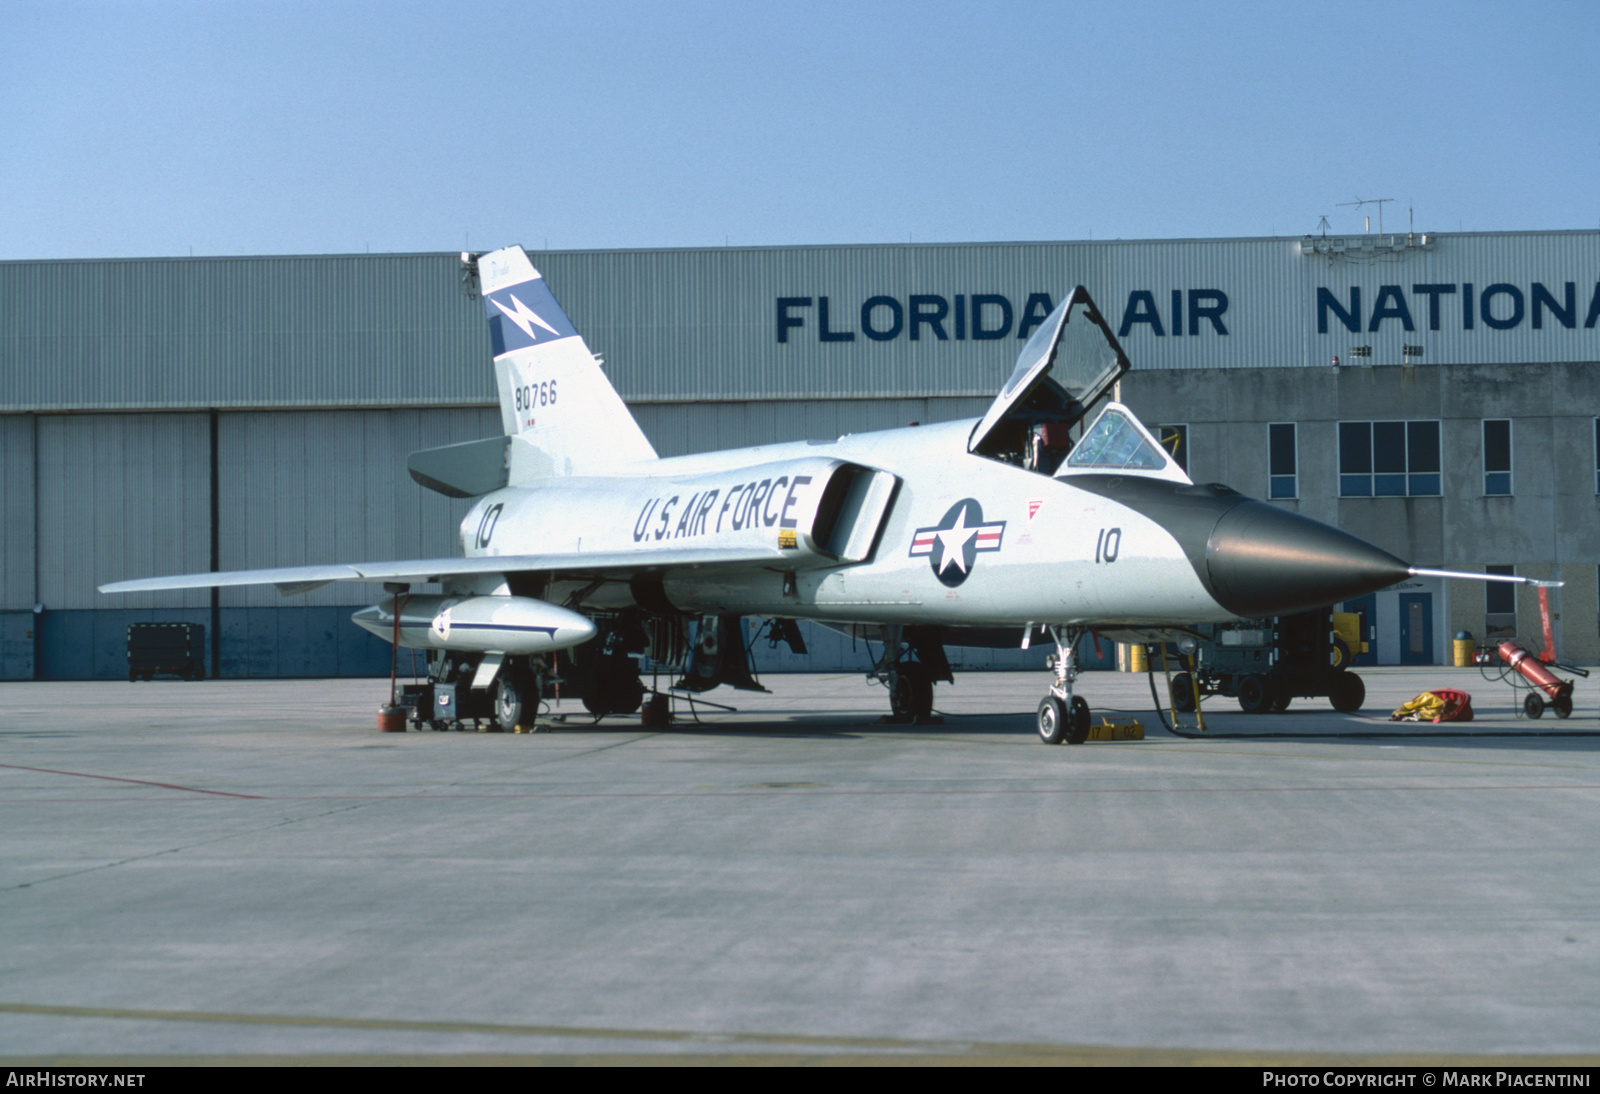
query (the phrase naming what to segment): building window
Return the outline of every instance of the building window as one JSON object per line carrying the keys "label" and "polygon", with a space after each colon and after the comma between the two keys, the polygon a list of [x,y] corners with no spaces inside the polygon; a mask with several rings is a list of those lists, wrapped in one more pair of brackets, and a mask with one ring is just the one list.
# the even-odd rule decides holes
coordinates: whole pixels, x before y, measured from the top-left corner
{"label": "building window", "polygon": [[1298,497],[1297,471],[1297,426],[1293,423],[1269,424],[1269,497],[1275,499],[1290,499]]}
{"label": "building window", "polygon": [[1441,492],[1440,457],[1440,424],[1436,421],[1339,422],[1340,495],[1344,497],[1438,496]]}
{"label": "building window", "polygon": [[1495,419],[1482,421],[1483,439],[1484,495],[1508,495],[1512,493],[1511,434],[1511,421],[1507,419]]}
{"label": "building window", "polygon": [[1188,475],[1189,469],[1187,434],[1187,425],[1157,425],[1156,433],[1160,444],[1178,466]]}
{"label": "building window", "polygon": [[[1485,582],[1486,609],[1485,635],[1490,639],[1513,638],[1516,634],[1516,584],[1504,582]],[[1509,576],[1514,575],[1514,565],[1487,565],[1485,573]]]}

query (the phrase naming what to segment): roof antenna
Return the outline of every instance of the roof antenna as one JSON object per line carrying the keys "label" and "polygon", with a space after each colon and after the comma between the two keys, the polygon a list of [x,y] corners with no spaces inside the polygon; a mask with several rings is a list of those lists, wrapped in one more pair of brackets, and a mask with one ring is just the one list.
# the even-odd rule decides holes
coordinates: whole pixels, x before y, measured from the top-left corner
{"label": "roof antenna", "polygon": [[[1382,217],[1382,204],[1396,200],[1391,198],[1375,199],[1361,199],[1358,195],[1353,202],[1338,204],[1345,207],[1354,206],[1358,209],[1367,204],[1374,204],[1378,205],[1379,229],[1379,235],[1383,234]],[[1370,215],[1366,220],[1365,231],[1370,232]]]}

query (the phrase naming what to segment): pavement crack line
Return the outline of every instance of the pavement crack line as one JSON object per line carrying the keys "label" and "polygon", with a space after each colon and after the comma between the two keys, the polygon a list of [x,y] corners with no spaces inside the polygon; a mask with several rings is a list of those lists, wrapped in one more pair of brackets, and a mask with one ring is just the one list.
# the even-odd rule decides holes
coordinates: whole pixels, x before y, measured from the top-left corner
{"label": "pavement crack line", "polygon": [[[369,801],[358,801],[322,810],[302,817],[281,819],[269,824],[252,827],[245,831],[233,832],[186,844],[143,853],[116,860],[0,888],[0,892],[13,892],[56,881],[69,879],[133,863],[165,856],[219,843],[249,835],[253,835],[360,808],[373,803]],[[249,795],[258,800],[270,800],[258,795]]]}
{"label": "pavement crack line", "polygon": [[[414,796],[404,795],[382,797],[351,802],[346,799],[344,804],[300,817],[281,819],[269,824],[190,843],[143,853],[0,888],[0,892],[13,892],[52,882],[74,878],[138,862],[174,854],[280,828],[299,824],[367,806]],[[236,799],[257,801],[290,800],[273,795],[249,794],[204,789],[157,781],[0,763],[1,768],[106,780]],[[652,738],[661,734],[643,734],[626,740],[605,744],[561,757],[552,757],[543,763],[552,763],[578,758]]]}
{"label": "pavement crack line", "polygon": [[[1047,1063],[1090,1065],[1239,1066],[1434,1067],[1445,1066],[1594,1067],[1600,1057],[1583,1053],[1472,1054],[1459,1052],[1370,1053],[1317,1050],[1251,1049],[1089,1045],[989,1041],[973,1038],[919,1038],[888,1035],[784,1033],[749,1031],[707,1031],[450,1020],[430,1020],[207,1012],[0,1002],[0,1013],[27,1016],[249,1025],[276,1027],[512,1036],[705,1047],[709,1051],[703,1058],[672,1053],[669,1059],[681,1062],[728,1062],[793,1063],[813,1055],[877,1058],[906,1063],[970,1060],[992,1062]],[[617,1064],[649,1059],[623,1049],[604,1058]],[[460,1064],[460,1053],[418,1058]],[[397,1057],[382,1054],[362,1057],[375,1063],[396,1061]],[[728,1054],[729,1047],[747,1048],[746,1054]],[[568,1053],[542,1054],[557,1059],[569,1059]],[[324,1062],[318,1057],[305,1057],[307,1063]],[[490,1056],[492,1062],[506,1062],[508,1058]],[[295,1057],[274,1056],[272,1062]]]}
{"label": "pavement crack line", "polygon": [[0,1013],[46,1016],[303,1027],[499,1035],[681,1043],[780,1045],[792,1047],[937,1050],[956,1053],[1049,1053],[1056,1046],[1017,1044],[991,1044],[969,1040],[914,1039],[889,1036],[836,1035],[734,1031],[729,1032],[508,1023],[460,1020],[431,1020],[205,1012],[0,1002]]}
{"label": "pavement crack line", "polygon": [[158,781],[83,772],[0,763],[0,768],[66,776],[135,784],[192,793],[243,799],[261,799],[262,796],[242,793],[208,789]]}
{"label": "pavement crack line", "polygon": [[[643,733],[621,740],[584,749],[562,755],[530,760],[507,769],[498,769],[497,774],[530,770],[582,758],[660,737],[666,734],[659,732]],[[459,781],[445,785],[468,785]]]}

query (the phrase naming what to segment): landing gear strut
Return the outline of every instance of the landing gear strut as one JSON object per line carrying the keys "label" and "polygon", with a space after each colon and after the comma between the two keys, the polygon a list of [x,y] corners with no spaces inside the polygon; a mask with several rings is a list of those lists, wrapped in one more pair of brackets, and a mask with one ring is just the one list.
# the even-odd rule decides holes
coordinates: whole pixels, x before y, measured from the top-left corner
{"label": "landing gear strut", "polygon": [[[889,689],[891,712],[887,720],[894,724],[927,724],[937,721],[933,713],[934,685],[936,680],[951,680],[951,673],[940,642],[931,628],[904,628],[899,624],[884,627],[883,654],[870,678],[883,682]],[[918,660],[910,660],[914,652]]]}
{"label": "landing gear strut", "polygon": [[1054,678],[1048,694],[1040,702],[1037,713],[1037,727],[1042,741],[1047,744],[1080,744],[1087,740],[1090,727],[1090,712],[1086,700],[1073,694],[1073,683],[1078,672],[1075,657],[1075,644],[1083,633],[1081,628],[1067,628],[1065,642],[1058,627],[1050,626],[1049,632],[1056,646],[1056,653],[1052,661]]}
{"label": "landing gear strut", "polygon": [[933,680],[926,667],[917,662],[901,661],[890,671],[889,684],[892,717],[898,722],[917,722],[925,720],[931,716],[933,707]]}

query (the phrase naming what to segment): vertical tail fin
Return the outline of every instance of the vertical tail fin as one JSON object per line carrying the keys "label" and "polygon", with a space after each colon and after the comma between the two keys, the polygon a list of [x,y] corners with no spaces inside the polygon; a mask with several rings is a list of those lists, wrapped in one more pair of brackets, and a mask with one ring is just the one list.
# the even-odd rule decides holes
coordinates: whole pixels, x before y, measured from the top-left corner
{"label": "vertical tail fin", "polygon": [[514,246],[480,256],[477,265],[489,324],[504,431],[512,440],[509,446],[510,483],[553,476],[590,474],[613,466],[656,459],[655,451],[522,248]]}

